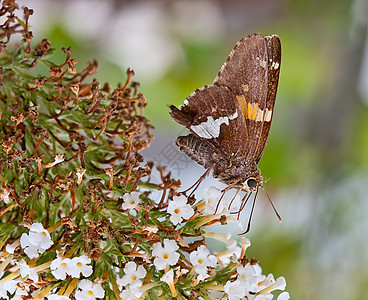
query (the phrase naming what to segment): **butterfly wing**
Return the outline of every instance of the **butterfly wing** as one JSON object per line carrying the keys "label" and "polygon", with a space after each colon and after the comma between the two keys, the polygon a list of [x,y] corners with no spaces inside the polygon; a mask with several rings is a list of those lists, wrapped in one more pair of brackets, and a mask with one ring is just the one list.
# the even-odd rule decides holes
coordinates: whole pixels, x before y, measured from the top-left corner
{"label": "butterfly wing", "polygon": [[[182,150],[199,163],[205,166],[219,163],[217,157],[226,162],[224,169],[229,168],[235,163],[234,168],[242,164],[245,173],[259,162],[263,152],[268,138],[277,89],[281,56],[281,48],[279,38],[275,35],[268,37],[264,37],[260,34],[253,34],[239,41],[220,70],[212,85],[203,87],[193,92],[180,107],[170,106],[170,113],[174,120],[190,130],[191,134],[186,137],[179,137],[177,141]],[[238,174],[233,176],[239,176],[238,170],[230,171]],[[194,155],[193,151],[201,152]]]}
{"label": "butterfly wing", "polygon": [[278,35],[273,35],[271,36],[266,36],[267,53],[268,59],[268,85],[267,90],[266,105],[263,118],[263,123],[261,135],[258,143],[256,152],[254,156],[256,162],[258,163],[261,158],[267,142],[269,134],[272,119],[276,96],[279,78],[281,59],[281,44]]}
{"label": "butterfly wing", "polygon": [[171,110],[170,114],[176,122],[186,127],[195,135],[203,140],[213,148],[215,152],[221,151],[223,158],[229,159],[238,151],[244,152],[248,145],[243,142],[248,140],[246,131],[241,129],[245,128],[245,121],[238,103],[235,96],[231,90],[223,86],[210,85],[196,90],[184,101],[184,105],[177,108],[173,105],[169,106]]}
{"label": "butterfly wing", "polygon": [[223,86],[228,87],[235,95],[245,121],[248,140],[241,141],[248,146],[245,149],[246,153],[239,153],[239,157],[246,157],[246,161],[255,161],[255,156],[260,152],[258,148],[262,133],[263,122],[267,99],[268,59],[266,40],[261,34],[252,34],[239,41],[230,54],[227,60],[219,72],[214,81],[214,85]]}

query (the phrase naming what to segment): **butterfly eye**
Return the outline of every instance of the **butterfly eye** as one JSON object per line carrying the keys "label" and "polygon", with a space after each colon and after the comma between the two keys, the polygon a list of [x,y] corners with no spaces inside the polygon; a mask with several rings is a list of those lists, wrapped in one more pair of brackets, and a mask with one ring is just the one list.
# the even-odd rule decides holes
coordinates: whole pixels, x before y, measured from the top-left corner
{"label": "butterfly eye", "polygon": [[257,184],[257,181],[253,178],[251,178],[247,180],[247,184],[249,188],[253,189],[256,188]]}

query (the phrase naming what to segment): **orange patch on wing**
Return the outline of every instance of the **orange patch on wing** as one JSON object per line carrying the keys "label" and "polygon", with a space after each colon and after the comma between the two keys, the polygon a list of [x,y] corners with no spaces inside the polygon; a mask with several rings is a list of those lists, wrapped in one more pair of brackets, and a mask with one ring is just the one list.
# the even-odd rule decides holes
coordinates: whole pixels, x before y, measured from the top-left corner
{"label": "orange patch on wing", "polygon": [[242,96],[236,96],[236,98],[240,106],[242,112],[244,116],[247,116],[247,105],[246,100],[244,95],[240,95]]}
{"label": "orange patch on wing", "polygon": [[[257,103],[251,103],[246,101],[245,96],[241,95],[242,96],[236,96],[236,98],[240,106],[242,112],[244,116],[250,120],[258,122],[259,121],[263,121],[264,113],[264,111],[259,108]],[[272,113],[272,111],[266,109],[265,121],[269,121],[271,117]]]}
{"label": "orange patch on wing", "polygon": [[259,109],[258,104],[256,103],[252,103],[248,102],[247,104],[248,104],[247,108],[248,114],[247,113],[248,119],[255,121],[262,121],[263,119],[263,111]]}

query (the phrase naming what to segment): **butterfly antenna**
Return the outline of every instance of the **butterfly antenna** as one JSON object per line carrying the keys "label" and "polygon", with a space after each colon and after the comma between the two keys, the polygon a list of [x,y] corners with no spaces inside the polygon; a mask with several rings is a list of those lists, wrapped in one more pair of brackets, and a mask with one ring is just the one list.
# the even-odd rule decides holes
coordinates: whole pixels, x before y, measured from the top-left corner
{"label": "butterfly antenna", "polygon": [[247,227],[246,231],[240,234],[237,235],[243,235],[249,232],[250,231],[251,223],[252,218],[255,206],[257,194],[258,194],[258,188],[257,190],[254,197],[252,206],[249,218]]}
{"label": "butterfly antenna", "polygon": [[266,195],[276,215],[278,219],[279,224],[282,220],[282,219],[280,215],[274,205],[271,199],[265,189],[262,186],[262,188]]}

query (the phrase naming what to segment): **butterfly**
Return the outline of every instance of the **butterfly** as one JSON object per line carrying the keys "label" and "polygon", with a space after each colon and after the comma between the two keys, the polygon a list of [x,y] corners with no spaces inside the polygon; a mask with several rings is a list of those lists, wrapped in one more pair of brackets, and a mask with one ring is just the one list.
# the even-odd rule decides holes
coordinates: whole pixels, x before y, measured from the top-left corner
{"label": "butterfly", "polygon": [[186,136],[179,136],[176,141],[179,149],[207,170],[202,179],[211,171],[214,177],[227,185],[226,189],[235,188],[251,193],[258,191],[258,188],[263,186],[263,180],[258,165],[264,151],[269,134],[274,108],[279,78],[281,59],[281,44],[278,35],[264,36],[258,33],[254,33],[240,40],[234,48],[211,85],[207,85],[195,90],[178,108],[170,104],[170,114],[175,121],[189,129],[190,134]]}

